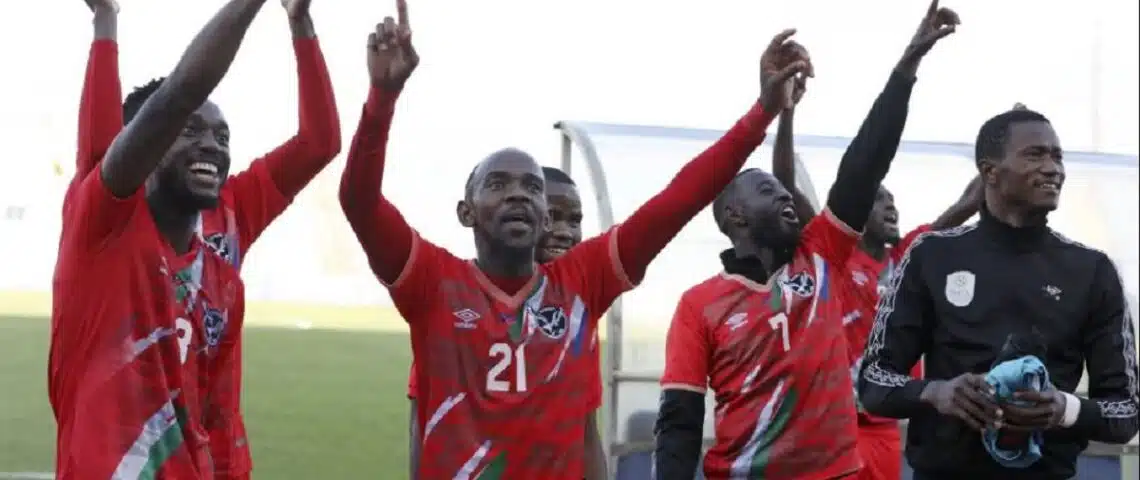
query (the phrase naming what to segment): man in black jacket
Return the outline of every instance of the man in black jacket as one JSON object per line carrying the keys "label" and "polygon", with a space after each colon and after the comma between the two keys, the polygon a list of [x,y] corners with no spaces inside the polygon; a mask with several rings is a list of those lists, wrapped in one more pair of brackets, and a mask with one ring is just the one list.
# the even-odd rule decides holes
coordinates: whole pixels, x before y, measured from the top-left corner
{"label": "man in black jacket", "polygon": [[[1137,432],[1138,386],[1134,327],[1117,269],[1105,254],[1068,239],[1046,227],[1047,214],[1056,208],[1065,177],[1061,144],[1049,121],[1042,114],[1020,107],[992,117],[980,129],[976,143],[976,162],[984,183],[985,199],[979,223],[921,236],[903,258],[891,286],[881,299],[858,383],[859,400],[870,413],[897,418],[911,418],[905,453],[917,480],[968,479],[1060,479],[1074,477],[1077,458],[1091,440],[1109,443],[1127,443]],[[998,405],[984,377],[1009,337],[1041,335],[1046,349],[1043,360],[1055,389],[1046,393],[1020,392],[1015,396],[1032,406]],[[1044,431],[1043,458],[1024,469],[1004,468],[989,457],[977,432],[988,427],[1010,432]],[[904,374],[924,354],[927,380],[912,379]],[[1087,364],[1089,399],[1073,394]]]}

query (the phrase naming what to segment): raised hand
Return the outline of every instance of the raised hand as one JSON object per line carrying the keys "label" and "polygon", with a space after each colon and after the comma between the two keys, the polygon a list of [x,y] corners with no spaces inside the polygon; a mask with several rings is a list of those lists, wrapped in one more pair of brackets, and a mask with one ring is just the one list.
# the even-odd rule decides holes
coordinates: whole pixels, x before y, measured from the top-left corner
{"label": "raised hand", "polygon": [[807,78],[815,75],[808,52],[802,45],[789,39],[796,33],[796,29],[787,29],[776,35],[762,54],[760,63],[761,69],[760,75],[761,87],[760,102],[766,111],[775,113],[791,107],[797,101],[794,85],[789,91],[787,82],[803,83]]}
{"label": "raised hand", "polygon": [[939,0],[932,0],[928,9],[904,53],[900,62],[900,66],[911,70],[915,69],[921,60],[937,42],[955,32],[957,26],[961,23],[958,14],[949,8],[939,7]]}
{"label": "raised hand", "polygon": [[285,9],[289,18],[296,19],[307,17],[309,14],[309,7],[311,3],[311,0],[281,0],[281,4]]}
{"label": "raised hand", "polygon": [[785,111],[793,111],[803,96],[806,91],[807,76],[804,74],[797,74],[785,81],[784,88],[784,93],[786,97],[786,106]]}
{"label": "raised hand", "polygon": [[115,0],[84,0],[88,7],[94,12],[100,12],[100,11],[112,13],[118,13],[119,7]]}
{"label": "raised hand", "polygon": [[381,23],[376,26],[376,31],[369,35],[367,47],[368,52],[367,63],[373,85],[392,91],[400,90],[420,61],[412,44],[411,33],[407,10],[406,0],[397,0],[398,20],[388,17]]}

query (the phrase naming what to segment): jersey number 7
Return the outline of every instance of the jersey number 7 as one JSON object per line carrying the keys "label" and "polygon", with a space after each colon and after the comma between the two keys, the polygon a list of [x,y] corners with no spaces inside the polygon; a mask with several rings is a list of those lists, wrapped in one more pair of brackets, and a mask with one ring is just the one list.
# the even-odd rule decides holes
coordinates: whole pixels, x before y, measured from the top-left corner
{"label": "jersey number 7", "polygon": [[788,326],[788,317],[783,313],[781,313],[768,319],[768,322],[773,330],[778,330],[781,335],[783,350],[786,352],[790,350],[790,340]]}
{"label": "jersey number 7", "polygon": [[[500,342],[490,345],[489,356],[496,360],[494,365],[489,369],[486,384],[486,390],[492,392],[506,392],[511,391],[511,385],[514,384],[514,392],[525,392],[527,388],[527,377],[524,345],[520,345],[514,349],[507,343]],[[513,382],[509,378],[511,374],[507,371],[514,363],[514,378]]]}

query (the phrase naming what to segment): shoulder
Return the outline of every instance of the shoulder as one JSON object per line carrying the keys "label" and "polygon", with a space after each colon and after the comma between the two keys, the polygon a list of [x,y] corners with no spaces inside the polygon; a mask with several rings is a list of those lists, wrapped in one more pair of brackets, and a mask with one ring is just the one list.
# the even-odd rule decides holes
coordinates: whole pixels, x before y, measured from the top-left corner
{"label": "shoulder", "polygon": [[910,254],[916,252],[949,247],[955,244],[971,239],[977,230],[977,224],[968,224],[942,230],[933,230],[927,229],[917,234],[906,248],[904,255]]}
{"label": "shoulder", "polygon": [[1053,246],[1069,254],[1076,255],[1080,260],[1101,261],[1108,261],[1109,257],[1105,252],[1072,239],[1061,233],[1053,229],[1049,229]]}

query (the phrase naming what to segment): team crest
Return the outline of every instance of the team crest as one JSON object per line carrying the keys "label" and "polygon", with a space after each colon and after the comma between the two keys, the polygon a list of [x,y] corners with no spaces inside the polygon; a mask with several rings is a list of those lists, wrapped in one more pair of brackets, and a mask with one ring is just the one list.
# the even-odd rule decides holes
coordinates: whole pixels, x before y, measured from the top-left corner
{"label": "team crest", "polygon": [[204,329],[207,346],[212,348],[217,347],[224,332],[227,321],[226,314],[216,309],[210,308],[206,308],[203,318]]}
{"label": "team crest", "polygon": [[867,275],[862,271],[857,270],[852,272],[852,278],[855,283],[859,286],[864,286],[869,280]]}
{"label": "team crest", "polygon": [[223,259],[228,263],[232,263],[232,253],[230,250],[229,243],[225,233],[220,232],[209,236],[205,239],[206,243],[212,251]]}
{"label": "team crest", "polygon": [[958,271],[947,275],[946,279],[945,294],[947,301],[951,304],[957,307],[966,307],[971,303],[974,295],[975,285],[975,273],[968,271]]}
{"label": "team crest", "polygon": [[562,308],[558,307],[547,306],[540,309],[534,317],[533,321],[537,323],[537,327],[547,336],[552,339],[557,340],[563,337],[566,333],[569,323],[568,319]]}
{"label": "team crest", "polygon": [[800,272],[793,277],[784,281],[784,286],[790,290],[793,293],[801,297],[809,297],[815,293],[815,281],[813,277],[804,272]]}

